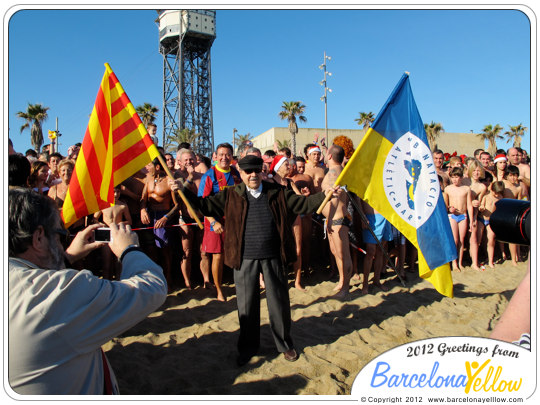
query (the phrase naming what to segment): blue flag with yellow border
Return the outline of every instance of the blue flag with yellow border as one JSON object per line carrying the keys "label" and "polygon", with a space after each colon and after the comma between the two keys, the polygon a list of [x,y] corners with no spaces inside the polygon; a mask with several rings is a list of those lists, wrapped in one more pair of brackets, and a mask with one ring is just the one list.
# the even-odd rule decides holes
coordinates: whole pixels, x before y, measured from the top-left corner
{"label": "blue flag with yellow border", "polygon": [[405,73],[362,140],[337,180],[335,184],[344,185],[381,214],[399,230],[418,250],[419,275],[433,284],[437,291],[446,296],[453,297],[453,285],[449,263],[457,257],[456,250],[438,178],[422,120],[416,107],[409,81],[409,75]]}

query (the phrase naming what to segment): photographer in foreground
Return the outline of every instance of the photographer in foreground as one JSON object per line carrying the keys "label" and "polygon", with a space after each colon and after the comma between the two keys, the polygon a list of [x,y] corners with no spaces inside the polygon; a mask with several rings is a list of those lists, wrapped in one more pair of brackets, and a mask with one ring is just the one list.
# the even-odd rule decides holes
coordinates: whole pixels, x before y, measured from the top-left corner
{"label": "photographer in foreground", "polygon": [[138,238],[126,224],[111,224],[111,237],[110,248],[122,263],[121,281],[108,281],[94,276],[90,271],[66,269],[65,264],[84,258],[89,252],[105,244],[94,240],[94,231],[99,225],[91,225],[76,235],[70,246],[65,251],[62,242],[68,235],[54,201],[27,189],[18,188],[9,190],[8,204],[9,238],[9,382],[13,390],[20,394],[91,394],[118,393],[115,377],[101,348],[104,343],[135,325],[160,306],[166,298],[167,287],[161,268],[147,257],[138,247]]}
{"label": "photographer in foreground", "polygon": [[[494,329],[490,338],[517,344],[529,350],[531,349],[531,288],[530,259],[529,257],[527,273],[515,291],[508,305]],[[530,247],[530,232],[531,228],[530,221],[530,201],[503,199],[497,202],[495,212],[491,215],[490,224],[498,241],[517,244]]]}

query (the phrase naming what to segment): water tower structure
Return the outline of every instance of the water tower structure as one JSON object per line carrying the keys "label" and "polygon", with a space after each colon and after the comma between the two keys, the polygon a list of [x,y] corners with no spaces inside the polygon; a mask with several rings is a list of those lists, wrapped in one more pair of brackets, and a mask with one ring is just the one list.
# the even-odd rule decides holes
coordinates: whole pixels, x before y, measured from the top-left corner
{"label": "water tower structure", "polygon": [[169,136],[174,136],[177,131],[185,128],[192,129],[200,136],[192,143],[192,147],[195,152],[210,156],[214,148],[211,81],[211,46],[216,37],[215,24],[215,10],[158,10],[158,17],[160,48],[160,52],[163,56],[163,145]]}

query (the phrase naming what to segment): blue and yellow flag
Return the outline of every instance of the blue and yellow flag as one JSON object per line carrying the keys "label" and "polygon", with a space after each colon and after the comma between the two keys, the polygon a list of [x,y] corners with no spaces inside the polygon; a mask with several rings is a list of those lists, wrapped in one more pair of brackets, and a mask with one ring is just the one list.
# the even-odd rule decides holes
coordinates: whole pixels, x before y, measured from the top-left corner
{"label": "blue and yellow flag", "polygon": [[400,231],[418,250],[419,275],[433,284],[437,291],[446,296],[453,297],[453,285],[449,263],[456,258],[456,249],[451,230],[444,201],[423,124],[414,100],[409,81],[409,75],[405,73],[336,181],[337,185],[344,185],[380,213]]}

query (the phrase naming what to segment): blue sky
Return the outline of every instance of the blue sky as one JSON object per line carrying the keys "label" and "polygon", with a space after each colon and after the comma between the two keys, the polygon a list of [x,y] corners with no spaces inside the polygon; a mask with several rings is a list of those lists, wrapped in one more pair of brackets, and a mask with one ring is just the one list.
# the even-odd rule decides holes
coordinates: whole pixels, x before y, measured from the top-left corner
{"label": "blue sky", "polygon": [[[306,105],[307,128],[324,128],[324,103],[319,99],[323,94],[321,65],[324,51],[333,58],[326,64],[332,74],[327,85],[333,90],[328,99],[328,127],[342,129],[359,128],[355,121],[361,111],[377,114],[404,71],[409,71],[414,97],[424,122],[440,122],[447,132],[481,132],[484,126],[499,124],[507,131],[509,125],[521,124],[531,128],[531,36],[528,16],[520,10],[463,9],[459,10],[329,10],[247,10],[218,10],[216,18],[217,37],[212,47],[212,81],[214,130],[215,142],[231,141],[233,127],[241,134],[250,133],[255,136],[273,127],[287,125],[277,117],[283,101],[300,100]],[[160,53],[156,10],[50,10],[10,9],[7,14],[9,84],[8,115],[9,134],[17,151],[23,152],[31,147],[29,130],[19,133],[23,122],[15,113],[26,109],[28,103],[40,103],[51,108],[43,132],[55,128],[56,116],[61,130],[60,152],[66,153],[68,146],[82,140],[104,70],[104,62],[110,64],[134,105],[149,102],[159,107],[158,132],[162,129],[163,59]],[[530,134],[529,130],[521,145],[530,151]],[[499,147],[508,147],[504,141],[498,141]]]}

